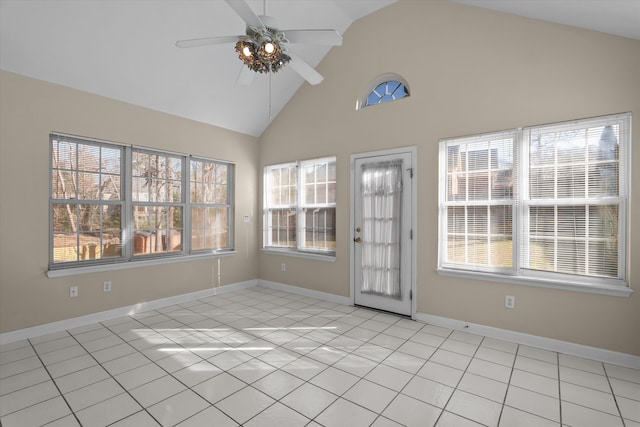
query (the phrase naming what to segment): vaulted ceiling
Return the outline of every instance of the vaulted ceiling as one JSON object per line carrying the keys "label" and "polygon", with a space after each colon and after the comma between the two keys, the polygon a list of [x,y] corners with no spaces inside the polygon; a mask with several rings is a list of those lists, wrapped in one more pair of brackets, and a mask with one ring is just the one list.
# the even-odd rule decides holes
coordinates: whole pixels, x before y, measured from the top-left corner
{"label": "vaulted ceiling", "polygon": [[[0,68],[10,71],[251,135],[259,136],[302,84],[308,84],[288,66],[273,75],[260,74],[247,86],[235,84],[242,66],[231,44],[182,49],[175,47],[176,40],[206,37],[244,34],[246,24],[223,0],[91,0],[0,0]],[[458,2],[640,39],[640,0],[554,0],[453,0]],[[389,5],[396,0],[247,0],[255,14],[277,17],[282,29],[315,29],[332,28],[343,34],[354,21]],[[312,45],[295,45],[295,53],[315,67],[328,52],[331,47]],[[404,1],[435,1],[431,0],[399,0]]]}

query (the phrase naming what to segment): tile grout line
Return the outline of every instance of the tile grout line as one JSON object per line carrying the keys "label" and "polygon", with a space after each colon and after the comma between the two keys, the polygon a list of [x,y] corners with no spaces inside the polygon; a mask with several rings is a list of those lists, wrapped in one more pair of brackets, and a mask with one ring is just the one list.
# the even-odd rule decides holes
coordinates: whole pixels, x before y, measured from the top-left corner
{"label": "tile grout line", "polygon": [[[27,341],[32,348],[38,359],[49,376],[51,381],[56,388],[60,396],[63,400],[67,406],[69,410],[80,426],[81,424],[75,412],[71,407],[64,393],[60,389],[57,383],[51,374],[48,368],[45,364],[41,358],[40,353],[39,353],[29,338]],[[53,422],[58,420],[52,420],[47,423]],[[58,418],[61,419],[69,415],[65,415],[64,417]]]}
{"label": "tile grout line", "polygon": [[516,344],[516,349],[514,354],[513,361],[510,368],[509,379],[508,377],[507,385],[501,406],[500,414],[498,420],[498,425],[499,425],[503,415],[506,404],[507,396],[509,392],[509,388],[511,387],[511,382],[515,369],[515,365],[520,348],[520,344]]}
{"label": "tile grout line", "polygon": [[[316,419],[325,412],[340,399],[344,400],[365,410],[373,412],[375,416],[372,423],[382,419],[387,419],[383,413],[400,394],[413,398],[427,405],[437,407],[420,399],[404,393],[410,383],[418,377],[443,385],[448,385],[418,374],[428,363],[443,364],[432,360],[435,354],[440,350],[446,350],[459,355],[470,358],[452,390],[451,394],[441,409],[435,422],[439,422],[456,391],[464,391],[459,388],[464,376],[468,374],[471,363],[475,360],[506,366],[494,360],[502,361],[503,357],[498,355],[495,360],[490,358],[491,353],[480,355],[484,358],[478,358],[479,351],[483,348],[488,348],[502,353],[505,347],[482,346],[488,338],[479,334],[480,342],[476,344],[456,336],[457,330],[448,330],[447,337],[424,331],[426,323],[421,325],[419,329],[405,328],[399,323],[403,318],[396,316],[392,319],[379,320],[374,318],[383,313],[374,314],[368,317],[355,314],[356,311],[376,311],[363,308],[355,308],[349,311],[339,310],[340,304],[331,304],[319,299],[295,295],[294,297],[287,298],[278,291],[270,292],[254,292],[250,293],[243,290],[229,294],[231,298],[223,297],[226,301],[220,301],[222,294],[215,296],[216,305],[213,297],[208,297],[174,305],[175,309],[167,311],[150,310],[148,315],[141,318],[126,316],[127,320],[114,324],[107,325],[97,322],[100,327],[72,334],[69,330],[63,332],[67,334],[37,344],[43,344],[70,337],[91,357],[93,361],[107,373],[108,377],[117,383],[142,409],[125,416],[116,423],[138,414],[143,411],[155,421],[160,422],[145,408],[131,394],[103,364],[126,357],[130,355],[139,354],[148,362],[142,366],[153,365],[159,368],[164,374],[160,378],[170,377],[184,387],[209,404],[206,408],[192,414],[180,422],[184,422],[213,407],[233,420],[234,418],[217,407],[216,404],[249,387],[253,390],[269,397],[273,402],[252,416],[247,422],[259,416],[278,403],[308,419],[307,416],[281,402],[285,397],[293,394],[301,387],[308,385],[317,387],[330,393],[336,398],[309,421],[308,425],[314,422],[319,423]],[[374,411],[343,397],[375,369],[382,366],[398,369],[410,375],[407,381],[398,391],[376,382],[373,383],[396,394],[383,409]],[[245,335],[248,341],[230,345],[249,357],[238,364],[227,368],[221,368],[209,359],[217,355],[208,358],[196,352],[197,346],[190,344],[189,337],[201,339],[199,328],[191,325],[208,319],[232,331],[227,335],[219,338],[203,333],[207,337],[218,343],[224,344],[224,337],[237,334]],[[211,403],[192,388],[208,380],[200,381],[192,387],[178,378],[177,373],[203,361],[221,370],[213,378],[222,373],[229,375],[244,384],[242,388],[220,399],[215,403]],[[160,364],[161,361],[171,358],[179,353],[170,352],[165,356],[155,360],[151,359],[151,355],[145,354],[146,351],[163,345],[163,343],[139,350],[131,344],[133,340],[124,339],[121,335],[131,331],[128,327],[116,333],[118,324],[123,324],[130,321],[136,322],[166,340],[165,345],[179,347],[197,358],[194,364],[188,358],[188,365],[179,365],[178,369],[168,372],[175,367],[175,360],[170,364]],[[292,375],[303,382],[277,399],[266,392],[257,388],[256,383],[261,380],[276,372],[282,372],[289,373],[283,368],[305,357],[322,365],[322,369],[309,378],[302,378]],[[333,392],[311,382],[331,367],[341,372],[351,373],[343,367],[336,366],[339,362],[352,355],[358,357],[362,357],[371,362],[373,367],[367,371],[363,375],[357,374],[355,382],[339,394]],[[504,353],[513,354],[509,375],[506,385],[506,390],[502,400],[498,417],[498,424],[504,414],[508,392],[510,387],[522,388],[512,385],[518,357],[523,357],[544,363],[546,358],[541,358],[535,353],[531,352],[523,353],[520,345],[516,343],[515,354],[504,350]],[[269,325],[272,321],[276,324],[301,325],[307,324],[312,326],[312,330],[302,333],[288,332],[295,338],[284,341],[275,335],[269,340],[269,336],[289,328],[285,326],[275,327],[273,332],[266,333],[250,332],[250,328],[262,325]],[[261,376],[248,382],[252,375],[246,380],[236,376],[230,371],[252,361],[256,361],[267,365],[274,369]],[[49,378],[35,386],[50,380],[79,424],[79,419],[61,390],[48,367],[44,362],[34,343],[29,338],[23,348],[31,348]],[[133,353],[119,356],[101,363],[95,356],[102,358],[97,352],[106,351],[126,343]],[[554,351],[556,362],[558,398],[560,424],[563,419],[561,386],[562,380],[560,371],[562,367],[560,361],[562,354]],[[292,350],[285,345],[299,339],[309,340],[318,346],[309,351],[303,352]],[[626,424],[624,420],[618,399],[613,389],[612,378],[603,363],[600,362],[603,367],[610,394],[614,400],[618,414],[624,426]],[[296,357],[283,364],[260,357],[272,351],[282,351]],[[115,335],[119,339],[118,343],[89,352],[86,345],[90,348],[95,347],[88,344],[98,340],[108,338]],[[242,347],[254,341],[269,343],[270,350],[258,354],[250,351],[245,351]],[[411,340],[421,332],[441,338],[441,342],[435,346]],[[334,335],[318,333],[314,335],[309,335],[313,332],[321,330],[322,326],[313,326],[322,323],[321,318],[330,319],[324,325],[336,323],[338,333],[329,332]],[[376,358],[373,353],[366,355],[354,352],[368,345],[376,346],[389,352]],[[413,354],[419,354],[420,347],[406,347],[407,352],[400,349],[408,343],[424,345],[435,349],[426,359]],[[109,336],[99,336],[83,343],[76,336],[99,331],[101,327],[110,332]],[[472,355],[466,354],[466,348],[459,346],[452,346],[456,350],[443,349],[447,342],[455,342],[477,345]],[[396,367],[399,362],[390,360],[394,354],[418,359],[414,361],[405,359],[412,364],[407,366],[407,370]],[[339,357],[326,359],[322,357],[320,351],[310,356],[312,352],[325,348],[340,351]],[[392,337],[398,340],[400,344],[396,346],[394,341],[380,341],[387,345],[382,345],[372,342],[377,337],[382,335]],[[586,382],[587,386],[581,385],[582,381],[569,383],[590,390],[602,391],[590,382]],[[163,315],[166,319],[147,325],[143,319]],[[371,324],[373,330],[362,325],[370,321],[386,323],[384,329],[379,330],[380,324]],[[76,344],[57,348],[53,344],[46,348],[55,348],[45,353],[63,350]],[[185,391],[183,390],[154,403],[149,407],[156,405]],[[342,320],[349,316],[363,320],[357,323]],[[175,328],[180,329],[184,327],[190,330],[179,334],[170,332]],[[525,369],[528,374],[550,378],[545,375],[537,374],[535,369],[531,370]],[[583,366],[573,368],[569,365],[566,367],[593,374]],[[364,334],[347,335],[357,328],[361,328]],[[76,373],[92,367],[86,367],[74,372],[66,373],[57,379]],[[549,395],[525,388],[528,392],[543,396]],[[122,394],[121,393],[87,407],[94,406]],[[519,409],[524,412],[538,417],[547,418],[540,415]],[[112,354],[119,354],[120,350],[114,350],[113,353],[104,353],[108,357]],[[83,355],[57,361],[56,363],[61,363]],[[76,389],[79,390],[97,383],[101,380]],[[491,399],[475,393],[469,393],[484,399]],[[490,380],[494,379],[480,374],[473,374]],[[403,328],[407,331],[389,330],[392,328]],[[135,387],[140,387],[158,379],[157,378]],[[119,373],[117,375],[139,368],[139,366]],[[13,391],[7,395],[31,386],[29,385]],[[168,324],[166,332],[160,325]],[[270,307],[267,309],[260,308],[263,304]],[[245,302],[248,296],[254,297],[249,301]],[[42,402],[39,402],[21,410],[29,408]],[[223,354],[231,350],[225,350],[218,354]],[[198,317],[203,317],[203,319],[193,320]],[[350,339],[355,345],[351,347]],[[456,368],[445,365],[456,371]],[[230,310],[226,306],[234,306]],[[176,326],[170,326],[173,321]],[[143,336],[135,339],[145,339]],[[56,397],[42,401],[45,402]],[[40,368],[36,367],[27,371]],[[340,340],[345,339],[344,344]],[[19,371],[17,375],[24,373]],[[473,420],[466,417],[461,417],[466,419]],[[221,322],[219,315],[223,318]],[[587,406],[575,404],[582,407]],[[598,412],[609,413],[598,410]],[[62,418],[69,416],[65,414]]]}
{"label": "tile grout line", "polygon": [[[132,400],[142,408],[141,411],[135,411],[134,413],[127,415],[122,418],[117,420],[110,424],[114,424],[142,411],[144,411],[153,419],[160,424],[146,409],[115,377],[111,372],[104,368],[103,363],[99,362],[91,352],[80,342],[77,339],[74,335],[67,331],[78,343],[94,360],[108,375],[124,392],[101,401],[80,410],[78,412],[95,406],[108,400],[126,393]],[[106,329],[121,340],[124,343],[128,345],[137,352],[139,351],[116,333],[111,330],[112,329],[101,322],[96,322],[102,327]],[[98,383],[94,383],[82,387],[76,390],[80,390],[89,386]],[[97,340],[93,340],[86,342],[89,343]],[[145,355],[140,352],[144,357],[147,357]],[[107,337],[97,338],[100,339]],[[78,423],[82,426],[82,423]],[[112,360],[119,359],[117,358]],[[99,351],[104,349],[100,349]]]}
{"label": "tile grout line", "polygon": [[[190,389],[200,397],[206,401],[210,403],[210,407],[215,407],[219,411],[231,419],[235,421],[235,418],[230,414],[228,414],[220,408],[216,406],[216,404],[232,396],[249,387],[271,398],[274,402],[270,405],[259,412],[245,422],[247,422],[256,417],[277,403],[280,403],[281,399],[285,397],[286,395],[279,399],[275,399],[271,396],[267,395],[260,390],[253,387],[253,383],[254,383],[270,374],[268,374],[258,379],[252,383],[248,383],[242,379],[237,377],[228,371],[234,368],[227,369],[223,369],[218,367],[223,372],[233,377],[239,381],[245,384],[245,386],[238,390],[224,397],[217,402],[211,403],[205,398],[198,393],[190,387],[187,387]],[[249,355],[251,357],[246,361],[242,362],[239,366],[252,360],[258,360],[268,364],[257,357],[245,352],[241,349],[242,345],[235,347],[244,353]],[[237,332],[242,333],[236,327],[232,326],[227,323],[218,322],[235,331],[227,335],[231,335]],[[208,409],[208,408],[193,414],[189,417],[181,422],[185,421]],[[256,339],[262,339],[265,337],[258,337],[252,334],[248,334],[255,338],[248,342],[250,342]],[[294,389],[289,393],[287,395],[291,393],[309,381],[305,381],[304,383]],[[280,307],[286,306],[292,302],[288,303],[275,306]],[[300,413],[293,408],[291,408],[283,403],[281,403],[286,406],[290,409],[298,413]],[[197,313],[187,307],[184,307],[196,314],[200,314],[202,313]],[[207,359],[202,360],[207,362],[216,365]],[[272,366],[277,370],[280,369],[270,364]],[[294,361],[300,358],[302,356],[298,356]],[[300,414],[306,418],[308,418],[304,414]],[[281,347],[276,344],[277,348]],[[176,343],[179,345],[181,343]],[[168,374],[172,376],[172,374]],[[238,424],[242,425],[241,423]]]}
{"label": "tile grout line", "polygon": [[558,392],[559,420],[561,427],[563,424],[563,413],[561,380],[562,381],[561,377],[560,354],[556,353],[557,370],[558,380]]}
{"label": "tile grout line", "polygon": [[[310,421],[305,425],[308,425],[314,422],[320,424],[317,420],[317,416],[318,417],[331,406],[339,399],[341,398],[341,395],[337,395],[333,392],[311,383],[311,379],[312,380],[320,375],[332,366],[334,369],[342,370],[333,366],[348,355],[345,355],[330,365],[316,359],[310,359],[327,366],[316,374],[308,379],[304,380],[300,379],[302,378],[295,377],[304,381],[300,385],[294,388],[284,395],[278,399],[273,398],[275,397],[268,396],[273,399],[274,403],[269,406],[262,411],[254,415],[251,419],[247,420],[247,422],[257,417],[261,414],[266,411],[277,403],[279,403],[284,406],[297,413]],[[297,390],[307,384],[311,385],[309,386],[317,387],[337,397],[329,405],[317,414],[312,418],[309,417],[283,402],[281,401],[288,396],[293,394]],[[321,348],[333,340],[345,335],[343,333],[338,335],[330,340],[325,342],[320,342],[316,341],[312,338],[306,338],[321,345],[315,349],[320,348]],[[298,357],[292,361],[282,366],[283,368],[305,356],[316,349],[308,352],[303,355],[296,352],[294,353],[298,354]],[[323,311],[315,314],[315,315],[319,315],[332,309],[323,308]],[[310,333],[309,331],[303,335],[297,337],[290,341],[293,341],[299,338],[304,337]],[[304,320],[315,316],[310,316],[306,318],[299,320],[295,323],[300,322],[304,324]],[[277,348],[288,350],[288,349],[280,345],[276,344]],[[259,381],[259,379],[248,385],[250,387],[254,388],[253,385],[255,382]],[[280,368],[274,366],[276,370],[280,370]],[[260,390],[256,390],[262,393],[265,393]],[[289,304],[283,304],[283,306],[287,306]],[[261,378],[263,378],[271,374],[268,374]],[[324,324],[330,323],[330,320]],[[353,329],[353,325],[349,330]],[[285,316],[277,316],[280,317],[287,317]],[[318,302],[322,304],[322,301]],[[346,313],[342,313],[343,316]],[[348,353],[351,354],[352,352]]]}
{"label": "tile grout line", "polygon": [[[212,403],[207,399],[199,393],[192,388],[183,383],[180,379],[176,378],[173,374],[169,372],[157,363],[160,360],[171,357],[171,355],[169,355],[156,361],[149,359],[147,355],[142,354],[146,357],[154,364],[167,373],[167,375],[179,382],[189,390],[190,390],[197,395],[202,399],[210,405],[208,407],[191,415],[184,420],[179,422],[183,422],[187,420],[212,407],[216,408],[218,410],[226,416],[235,421],[235,419],[231,415],[226,413],[221,409],[216,406],[215,403]],[[247,386],[251,386],[241,379],[228,372],[228,370],[220,368],[213,363],[208,360],[203,358],[197,354],[194,353],[187,348],[184,347],[181,343],[177,342],[172,338],[166,336],[153,327],[153,325],[144,325],[148,328],[159,334],[165,338],[171,341],[175,344],[183,348],[191,354],[194,354],[205,362],[209,363],[217,367],[222,371],[227,374],[232,376],[243,383]],[[160,313],[166,316],[171,317],[171,319],[188,327],[191,327],[184,323],[179,321],[170,315],[171,312],[167,313]],[[233,395],[246,388],[246,386],[235,392],[221,399],[217,403]],[[182,392],[179,392],[151,405],[152,406],[168,399]],[[188,307],[184,307],[179,304],[183,310],[184,309],[190,311],[195,314],[202,314],[195,312]],[[231,329],[236,329],[232,327],[225,323],[217,321],[219,323]],[[147,409],[147,408],[142,407],[159,424],[162,424],[152,416]],[[254,357],[250,355],[251,359],[246,360],[248,361],[254,359]],[[204,302],[213,308],[216,307]],[[178,309],[172,311],[178,311]],[[154,379],[150,382],[155,381]],[[202,301],[201,299],[197,301]]]}
{"label": "tile grout line", "polygon": [[[341,394],[339,395],[335,394],[333,391],[324,389],[323,387],[314,384],[310,381],[319,376],[329,368],[332,367],[343,372],[347,372],[333,365],[337,364],[341,360],[347,357],[356,350],[353,350],[335,361],[331,365],[327,365],[327,368],[325,368],[312,377],[306,380],[302,384],[295,388],[290,391],[279,399],[276,399],[276,403],[280,403],[292,410],[300,414],[300,412],[280,401],[289,395],[290,395],[303,386],[303,385],[308,384],[312,386],[317,387],[328,392],[337,397],[338,398],[325,408],[312,419],[311,419],[309,423],[314,422],[318,423],[317,418],[336,402],[341,398],[366,410],[371,412],[375,414],[375,412],[356,403],[342,397],[345,394],[359,382],[365,378],[363,377],[359,377],[359,380]],[[358,326],[349,324],[350,328],[330,340],[325,342],[319,343],[321,346],[317,348],[322,348],[322,346],[325,346],[330,342],[341,337],[345,337],[355,339],[345,334],[349,331]],[[391,323],[388,327],[383,330],[385,330],[397,323],[397,319],[395,322]],[[376,366],[380,366],[383,362],[372,361],[378,364]],[[260,415],[263,411],[253,416],[252,419]],[[359,348],[369,341],[363,341]],[[324,362],[317,360],[312,358],[312,360],[325,364]],[[376,418],[374,420],[378,418],[382,414],[376,414]],[[324,309],[323,312],[326,312],[332,309]],[[367,320],[371,320],[373,318],[365,319],[363,323]],[[382,333],[382,332],[377,333],[374,337]],[[309,418],[306,415],[302,414],[305,418]],[[341,313],[343,316],[349,313]],[[300,322],[304,323],[304,320],[300,320]],[[321,313],[317,313],[316,315],[321,315]],[[324,324],[331,323],[330,321]],[[374,369],[373,367],[369,372]],[[298,360],[301,356],[295,360]],[[268,409],[266,407],[265,411]],[[304,335],[303,336],[307,335],[308,333]],[[293,363],[293,361],[289,363]],[[285,367],[286,365],[282,366]],[[374,317],[376,316],[371,316]],[[370,360],[372,359],[367,359]],[[382,359],[385,360],[387,359]]]}
{"label": "tile grout line", "polygon": [[[453,391],[447,400],[443,407],[441,412],[436,421],[436,426],[445,411],[448,404],[449,404],[455,393],[459,388],[461,382],[467,372],[470,365],[478,351],[482,343],[486,337],[483,336],[481,340],[470,359],[457,382],[455,387],[453,387]],[[439,350],[445,342],[449,339],[453,339],[452,336],[455,331],[454,329],[448,336],[438,348]],[[465,416],[458,414],[454,413],[454,414],[463,418],[468,419],[473,422],[481,423],[478,421],[470,419]],[[465,392],[463,389],[459,391]],[[469,394],[474,394],[473,392]],[[482,397],[481,395],[477,397]],[[442,350],[449,351],[444,349]],[[506,399],[506,392],[505,397]]]}
{"label": "tile grout line", "polygon": [[606,377],[609,388],[620,417],[622,424],[623,427],[626,426],[626,423],[618,402],[618,399],[611,383],[611,380],[605,365],[603,362],[600,362],[605,373],[605,377]]}
{"label": "tile grout line", "polygon": [[[396,396],[391,400],[387,404],[382,410],[377,413],[363,406],[356,402],[354,402],[348,399],[343,397],[347,392],[353,388],[359,383],[364,380],[366,376],[379,366],[384,364],[384,360],[387,360],[389,356],[386,356],[381,362],[370,360],[372,359],[366,359],[376,363],[376,366],[368,371],[365,375],[361,377],[351,386],[340,395],[338,397],[339,400],[341,398],[349,402],[375,414],[375,418],[373,419],[372,424],[380,417],[386,418],[382,414],[397,397],[402,391],[397,391],[390,388],[384,385],[379,384],[369,380],[367,380],[379,386],[383,387],[396,393]],[[369,342],[376,337],[382,334],[387,330],[396,324],[400,319],[398,319],[383,330],[377,333],[372,338],[367,341],[363,341],[363,343],[358,348],[362,347],[364,345]],[[337,363],[345,358],[350,354],[353,354],[357,349],[352,351],[347,355],[338,360],[331,365],[333,368],[346,372],[340,368],[333,366]],[[315,417],[313,421],[318,422],[315,418],[319,416],[331,406],[335,401],[322,411]],[[359,326],[353,326],[345,332],[339,336],[345,336],[351,338],[345,333]],[[372,318],[366,320],[360,323],[361,324],[368,320],[372,320]],[[410,339],[406,338],[405,343]],[[417,331],[415,333],[410,336],[414,336]],[[317,377],[319,375],[322,373],[318,373]],[[375,330],[371,332],[376,332]],[[370,329],[364,328],[368,330]],[[392,366],[386,365],[390,367]],[[380,346],[383,347],[385,346]],[[407,371],[402,371],[405,372]]]}

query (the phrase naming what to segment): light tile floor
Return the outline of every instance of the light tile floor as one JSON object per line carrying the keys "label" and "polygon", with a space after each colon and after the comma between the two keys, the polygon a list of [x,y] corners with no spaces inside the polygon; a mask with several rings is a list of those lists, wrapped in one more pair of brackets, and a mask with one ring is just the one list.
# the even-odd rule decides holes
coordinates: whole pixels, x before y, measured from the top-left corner
{"label": "light tile floor", "polygon": [[421,323],[377,311],[342,305],[261,287],[254,287],[0,346],[0,419],[2,427],[61,426],[252,426],[461,426],[555,426],[640,427],[640,371]]}

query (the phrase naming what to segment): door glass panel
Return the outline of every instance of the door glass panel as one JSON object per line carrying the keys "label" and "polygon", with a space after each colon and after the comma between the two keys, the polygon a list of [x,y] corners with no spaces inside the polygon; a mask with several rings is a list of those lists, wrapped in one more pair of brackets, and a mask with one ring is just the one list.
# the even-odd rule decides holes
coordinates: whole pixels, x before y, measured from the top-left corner
{"label": "door glass panel", "polygon": [[402,160],[363,164],[361,187],[362,199],[362,278],[361,293],[380,295],[398,299],[402,299],[401,288],[400,267],[401,260],[400,247],[400,224],[402,201]]}

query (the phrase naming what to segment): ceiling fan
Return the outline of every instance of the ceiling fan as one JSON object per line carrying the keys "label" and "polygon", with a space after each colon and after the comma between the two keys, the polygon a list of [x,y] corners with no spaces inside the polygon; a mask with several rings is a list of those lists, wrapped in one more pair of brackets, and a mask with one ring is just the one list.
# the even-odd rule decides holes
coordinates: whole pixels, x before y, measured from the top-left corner
{"label": "ceiling fan", "polygon": [[186,48],[218,44],[235,43],[235,50],[244,65],[238,79],[238,84],[248,84],[253,80],[254,72],[263,73],[276,72],[286,65],[290,67],[313,86],[319,83],[324,79],[316,70],[298,56],[290,49],[289,44],[310,44],[336,46],[342,45],[342,36],[334,29],[286,30],[280,30],[278,21],[274,18],[264,15],[257,16],[245,0],[225,0],[228,5],[241,17],[246,24],[245,35],[211,37],[176,41],[176,47]]}

